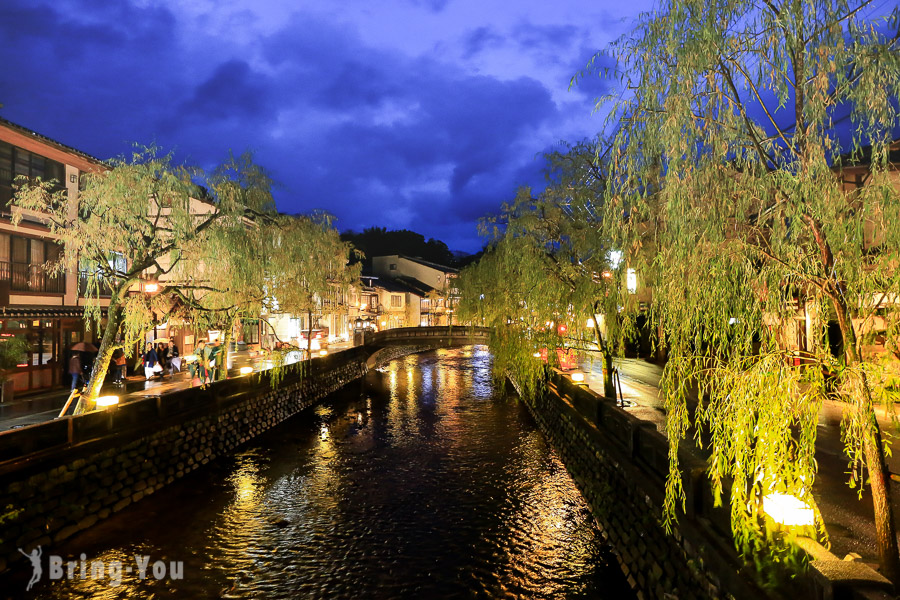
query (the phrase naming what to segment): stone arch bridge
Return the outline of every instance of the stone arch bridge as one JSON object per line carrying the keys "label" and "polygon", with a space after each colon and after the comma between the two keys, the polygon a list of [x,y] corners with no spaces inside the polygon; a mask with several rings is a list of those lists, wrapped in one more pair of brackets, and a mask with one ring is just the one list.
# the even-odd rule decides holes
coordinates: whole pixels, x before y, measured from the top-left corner
{"label": "stone arch bridge", "polygon": [[368,369],[374,368],[400,356],[438,348],[474,344],[487,344],[490,340],[491,332],[490,328],[459,326],[433,326],[431,327],[412,327],[391,329],[364,335],[363,345],[368,352],[366,363]]}

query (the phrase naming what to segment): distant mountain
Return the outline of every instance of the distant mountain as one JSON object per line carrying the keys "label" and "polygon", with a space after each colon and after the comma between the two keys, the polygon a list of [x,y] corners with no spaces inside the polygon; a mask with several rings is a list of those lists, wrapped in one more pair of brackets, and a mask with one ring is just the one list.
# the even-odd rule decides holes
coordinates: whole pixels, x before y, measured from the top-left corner
{"label": "distant mountain", "polygon": [[341,239],[350,242],[359,250],[365,254],[365,267],[371,267],[371,257],[394,254],[402,254],[448,266],[455,266],[457,262],[455,253],[451,252],[444,242],[430,237],[427,241],[423,235],[406,229],[398,230],[388,230],[382,227],[372,227],[359,232],[351,230],[346,231],[341,234]]}

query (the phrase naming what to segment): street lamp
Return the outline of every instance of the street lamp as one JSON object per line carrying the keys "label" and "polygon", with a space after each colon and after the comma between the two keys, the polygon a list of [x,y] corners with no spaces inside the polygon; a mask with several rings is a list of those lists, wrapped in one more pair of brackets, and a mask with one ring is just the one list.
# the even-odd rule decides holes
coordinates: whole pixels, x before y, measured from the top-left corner
{"label": "street lamp", "polygon": [[815,512],[807,503],[792,495],[774,492],[763,496],[763,512],[776,522],[787,527],[802,527],[815,525]]}

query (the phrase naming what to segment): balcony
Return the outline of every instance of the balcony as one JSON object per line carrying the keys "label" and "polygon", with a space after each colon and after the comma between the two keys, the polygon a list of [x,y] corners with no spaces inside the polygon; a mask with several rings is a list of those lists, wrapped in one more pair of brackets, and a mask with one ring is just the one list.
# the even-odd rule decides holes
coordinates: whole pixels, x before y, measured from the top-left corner
{"label": "balcony", "polygon": [[42,265],[23,264],[0,261],[0,281],[8,281],[10,285],[9,291],[38,293],[65,294],[65,276],[50,274],[45,271]]}

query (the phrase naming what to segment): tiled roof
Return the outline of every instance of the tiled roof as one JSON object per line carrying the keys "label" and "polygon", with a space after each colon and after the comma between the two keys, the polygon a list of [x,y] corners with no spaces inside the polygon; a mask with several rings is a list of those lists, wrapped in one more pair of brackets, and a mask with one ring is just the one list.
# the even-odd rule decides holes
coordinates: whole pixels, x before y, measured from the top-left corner
{"label": "tiled roof", "polygon": [[79,156],[93,162],[100,164],[105,164],[105,162],[93,156],[82,151],[62,143],[22,126],[0,117],[0,124],[16,131],[20,133],[39,140],[45,143],[52,145],[65,152]]}

